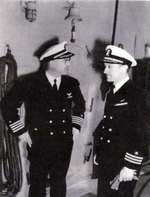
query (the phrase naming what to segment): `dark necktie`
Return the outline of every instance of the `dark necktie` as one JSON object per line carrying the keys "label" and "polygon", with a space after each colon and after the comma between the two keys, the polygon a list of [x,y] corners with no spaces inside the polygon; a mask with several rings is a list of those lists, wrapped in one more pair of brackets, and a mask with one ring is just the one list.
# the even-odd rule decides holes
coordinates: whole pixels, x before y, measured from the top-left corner
{"label": "dark necktie", "polygon": [[111,101],[114,95],[113,91],[114,89],[114,85],[111,85],[108,92],[106,100],[108,104],[110,101],[110,99]]}
{"label": "dark necktie", "polygon": [[110,88],[109,94],[112,95],[114,94],[114,90],[115,86],[113,84]]}
{"label": "dark necktie", "polygon": [[57,81],[58,80],[54,79],[53,88],[54,91],[57,91]]}
{"label": "dark necktie", "polygon": [[106,98],[105,109],[105,113],[109,113],[112,108],[113,98],[114,100],[114,95],[113,91],[114,87],[112,86],[111,86],[108,93]]}

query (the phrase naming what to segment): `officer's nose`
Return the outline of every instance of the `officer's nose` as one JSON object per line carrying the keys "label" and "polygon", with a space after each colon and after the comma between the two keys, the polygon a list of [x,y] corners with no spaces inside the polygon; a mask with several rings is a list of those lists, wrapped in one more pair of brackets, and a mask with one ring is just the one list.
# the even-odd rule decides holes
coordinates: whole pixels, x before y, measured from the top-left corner
{"label": "officer's nose", "polygon": [[66,62],[65,60],[65,64],[68,68],[70,65],[70,61],[68,59]]}
{"label": "officer's nose", "polygon": [[108,70],[106,66],[104,69],[104,74],[107,74]]}

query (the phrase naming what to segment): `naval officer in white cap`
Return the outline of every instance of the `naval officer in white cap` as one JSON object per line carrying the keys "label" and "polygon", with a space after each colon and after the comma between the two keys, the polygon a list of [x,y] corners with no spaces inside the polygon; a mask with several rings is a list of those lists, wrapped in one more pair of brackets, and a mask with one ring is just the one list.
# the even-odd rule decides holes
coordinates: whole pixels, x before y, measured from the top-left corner
{"label": "naval officer in white cap", "polygon": [[[80,130],[83,121],[85,108],[85,102],[80,89],[78,80],[65,74],[67,69],[70,64],[70,59],[74,54],[67,49],[67,42],[63,42],[54,45],[45,50],[40,57],[40,60],[42,68],[36,72],[17,80],[13,87],[3,99],[1,103],[3,115],[4,119],[5,119],[11,133],[28,142],[29,148],[30,170],[30,180],[29,197],[46,197],[46,192],[45,192],[48,174],[50,178],[50,197],[66,197],[66,176],[70,161],[74,137]],[[25,103],[25,121],[18,115],[18,109],[23,103]]]}
{"label": "naval officer in white cap", "polygon": [[104,67],[104,73],[108,82],[112,82],[113,86],[107,94],[103,118],[98,125],[94,133],[94,150],[95,154],[94,159],[95,164],[98,166],[98,186],[97,197],[133,197],[133,191],[136,183],[139,170],[140,170],[143,159],[143,153],[141,147],[141,137],[137,127],[138,123],[137,100],[137,91],[129,77],[129,72],[130,68],[137,65],[136,60],[125,50],[116,46],[108,45],[106,48],[105,55],[103,59]]}

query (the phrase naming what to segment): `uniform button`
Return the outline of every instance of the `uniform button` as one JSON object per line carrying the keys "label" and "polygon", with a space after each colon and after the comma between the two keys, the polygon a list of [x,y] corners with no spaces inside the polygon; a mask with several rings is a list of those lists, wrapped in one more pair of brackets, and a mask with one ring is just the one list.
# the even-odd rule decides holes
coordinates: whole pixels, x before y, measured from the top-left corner
{"label": "uniform button", "polygon": [[112,132],[112,128],[109,128],[108,131],[111,132]]}
{"label": "uniform button", "polygon": [[50,132],[50,135],[54,135],[54,133],[52,132]]}
{"label": "uniform button", "polygon": [[102,130],[103,129],[106,127],[102,126]]}
{"label": "uniform button", "polygon": [[51,124],[54,122],[51,120],[48,122]]}
{"label": "uniform button", "polygon": [[12,123],[11,119],[9,122],[10,123]]}
{"label": "uniform button", "polygon": [[82,119],[83,118],[83,114],[81,114]]}
{"label": "uniform button", "polygon": [[103,140],[103,137],[100,137],[100,140]]}
{"label": "uniform button", "polygon": [[34,131],[38,131],[38,128],[34,128]]}
{"label": "uniform button", "polygon": [[50,109],[48,110],[51,112],[54,110]]}
{"label": "uniform button", "polygon": [[67,109],[62,109],[62,112],[65,112],[66,110]]}
{"label": "uniform button", "polygon": [[66,131],[63,131],[63,134],[66,134]]}
{"label": "uniform button", "polygon": [[64,123],[67,121],[63,120],[61,121]]}
{"label": "uniform button", "polygon": [[108,138],[107,143],[110,143],[110,140]]}
{"label": "uniform button", "polygon": [[110,119],[113,119],[112,115],[111,117],[110,115]]}
{"label": "uniform button", "polygon": [[137,151],[133,153],[136,155],[140,155],[139,154]]}
{"label": "uniform button", "polygon": [[106,115],[104,115],[104,118],[106,118]]}

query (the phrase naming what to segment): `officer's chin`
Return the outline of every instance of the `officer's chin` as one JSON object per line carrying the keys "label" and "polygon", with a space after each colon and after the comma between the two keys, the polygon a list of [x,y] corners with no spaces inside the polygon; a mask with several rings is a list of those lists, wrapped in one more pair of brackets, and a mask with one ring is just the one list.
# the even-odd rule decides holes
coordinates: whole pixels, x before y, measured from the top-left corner
{"label": "officer's chin", "polygon": [[64,70],[63,70],[59,72],[59,75],[64,75],[68,74],[68,71]]}
{"label": "officer's chin", "polygon": [[106,77],[107,82],[113,82],[113,81],[110,77]]}

